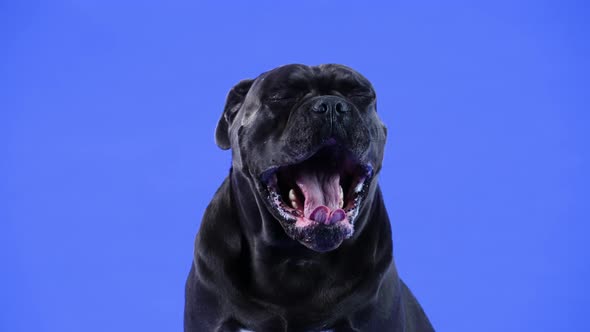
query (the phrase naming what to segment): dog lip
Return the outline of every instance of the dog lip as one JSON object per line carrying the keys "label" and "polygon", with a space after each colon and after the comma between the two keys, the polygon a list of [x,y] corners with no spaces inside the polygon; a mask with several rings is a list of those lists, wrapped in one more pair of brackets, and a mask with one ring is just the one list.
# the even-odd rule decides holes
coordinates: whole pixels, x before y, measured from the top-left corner
{"label": "dog lip", "polygon": [[[309,150],[303,158],[289,158],[285,163],[275,159],[270,166],[258,173],[257,187],[265,199],[270,212],[281,224],[289,236],[311,249],[318,251],[324,251],[331,250],[353,235],[356,220],[367,195],[369,186],[372,182],[374,173],[374,165],[334,139],[327,139],[322,143]],[[345,189],[342,203],[334,204],[333,190],[328,196],[323,192],[323,200],[311,200],[313,204],[306,210],[307,195],[303,200],[298,199],[303,193],[302,183],[296,183],[297,175],[314,177],[313,167],[323,167],[322,157],[333,161],[326,164],[327,169],[324,174],[328,174],[334,171],[347,177],[346,182],[340,182],[340,187]],[[337,239],[341,239],[333,243],[321,244],[328,239]],[[292,183],[285,183],[286,179],[294,179]],[[292,188],[294,198],[290,198]],[[312,174],[308,173],[311,166]],[[310,197],[321,197],[315,195]]]}
{"label": "dog lip", "polygon": [[277,166],[273,166],[269,168],[261,173],[260,178],[263,183],[268,186],[272,179],[274,174],[277,172],[279,167]]}
{"label": "dog lip", "polygon": [[[335,138],[331,137],[325,141],[309,151],[303,155],[289,162],[283,163],[285,164],[273,165],[268,167],[260,173],[259,178],[263,184],[268,185],[274,174],[276,174],[279,168],[292,166],[303,163],[308,160],[314,156],[320,151],[325,148],[329,148],[339,146],[338,142]],[[373,166],[371,162],[362,162],[361,159],[355,156],[356,162],[359,165],[364,168],[366,172],[365,176],[370,178],[373,174]],[[351,153],[350,149],[343,148],[350,153]]]}
{"label": "dog lip", "polygon": [[[278,185],[277,168],[275,167],[268,170],[262,175],[266,180],[261,189],[274,210],[280,214],[282,221],[295,224],[299,227],[305,227],[315,225],[315,224],[328,226],[348,220],[352,224],[355,219],[361,204],[366,196],[366,191],[373,179],[373,169],[370,163],[359,165],[364,171],[364,174],[359,174],[354,185],[346,196],[349,201],[345,206],[334,210],[324,211],[323,215],[318,218],[304,215],[304,210],[296,207],[289,206],[279,192]],[[318,206],[311,212],[317,212]],[[341,213],[345,214],[345,218],[342,218]],[[305,225],[299,225],[302,221]],[[323,205],[319,207],[326,208]],[[313,213],[314,216],[318,213]],[[307,225],[309,223],[313,225]]]}
{"label": "dog lip", "polygon": [[323,145],[325,146],[336,145],[337,143],[337,142],[336,138],[332,137],[328,139]]}
{"label": "dog lip", "polygon": [[371,163],[367,163],[364,165],[363,166],[365,169],[366,174],[364,175],[368,178],[372,178],[373,174],[373,167]]}
{"label": "dog lip", "polygon": [[[260,178],[260,179],[263,184],[268,186],[273,178],[273,175],[275,175],[280,167],[286,167],[297,164],[295,162],[294,164],[290,164],[282,166],[273,166],[267,169],[261,173]],[[358,163],[364,168],[365,172],[365,176],[366,178],[370,178],[373,176],[373,172],[374,168],[370,162],[366,163]],[[305,158],[304,160],[300,162],[302,162],[306,160]]]}
{"label": "dog lip", "polygon": [[356,159],[357,175],[356,180],[351,185],[348,195],[348,201],[342,208],[327,212],[325,206],[317,207],[313,218],[306,217],[303,209],[288,205],[279,191],[278,178],[281,166],[273,166],[262,172],[260,176],[262,187],[260,192],[265,196],[271,213],[278,220],[285,230],[286,234],[306,247],[318,252],[324,252],[336,249],[343,241],[352,237],[354,233],[355,224],[373,179],[373,167],[371,163],[361,163]]}

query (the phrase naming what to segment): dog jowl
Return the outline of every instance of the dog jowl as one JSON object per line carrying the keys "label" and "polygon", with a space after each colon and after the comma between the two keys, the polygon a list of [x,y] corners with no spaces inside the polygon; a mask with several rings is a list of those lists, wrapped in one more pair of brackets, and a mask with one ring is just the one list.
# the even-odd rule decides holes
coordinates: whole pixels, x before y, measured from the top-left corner
{"label": "dog jowl", "polygon": [[185,331],[433,331],[419,304],[398,276],[392,256],[391,229],[377,181],[381,168],[387,131],[376,112],[376,94],[369,81],[353,69],[340,65],[287,65],[266,72],[254,79],[241,81],[229,92],[224,110],[216,129],[215,140],[219,148],[232,150],[232,163],[230,173],[215,195],[205,213],[196,239],[194,262],[186,284]]}

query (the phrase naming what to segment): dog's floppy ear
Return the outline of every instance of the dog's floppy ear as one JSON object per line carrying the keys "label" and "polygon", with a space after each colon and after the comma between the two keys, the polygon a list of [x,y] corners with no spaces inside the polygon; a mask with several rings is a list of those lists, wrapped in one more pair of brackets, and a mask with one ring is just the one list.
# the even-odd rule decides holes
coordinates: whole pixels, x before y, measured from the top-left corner
{"label": "dog's floppy ear", "polygon": [[229,127],[238,111],[241,107],[246,95],[254,82],[253,78],[241,81],[233,87],[227,95],[226,102],[223,113],[216,128],[215,139],[216,143],[221,149],[226,150],[230,148],[229,131]]}

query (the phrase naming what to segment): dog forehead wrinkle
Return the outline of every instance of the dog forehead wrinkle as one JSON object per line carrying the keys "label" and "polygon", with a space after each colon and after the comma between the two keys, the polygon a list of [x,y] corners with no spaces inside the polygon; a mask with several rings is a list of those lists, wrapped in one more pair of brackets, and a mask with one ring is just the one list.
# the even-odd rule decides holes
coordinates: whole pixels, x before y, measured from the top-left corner
{"label": "dog forehead wrinkle", "polygon": [[369,89],[373,94],[374,92],[372,85],[368,79],[361,74],[355,70],[349,67],[341,65],[327,64],[329,65],[322,65],[318,66],[326,69],[319,72],[319,76],[323,81],[332,83],[337,89],[345,87],[363,87]]}
{"label": "dog forehead wrinkle", "polygon": [[[239,123],[242,127],[250,125],[255,119],[254,115],[258,112],[262,105],[260,100],[252,94],[248,94],[246,98],[242,107],[242,114]],[[236,123],[239,121],[235,121]]]}
{"label": "dog forehead wrinkle", "polygon": [[271,96],[279,94],[286,91],[298,92],[311,89],[311,84],[314,80],[313,74],[307,71],[293,68],[290,72],[281,71],[276,73],[270,73],[264,82],[260,82],[260,90],[264,92],[259,97]]}
{"label": "dog forehead wrinkle", "polygon": [[293,87],[298,88],[305,87],[309,86],[310,80],[311,79],[313,74],[312,73],[308,71],[298,70],[299,71],[294,71],[290,73],[287,80],[290,86]]}

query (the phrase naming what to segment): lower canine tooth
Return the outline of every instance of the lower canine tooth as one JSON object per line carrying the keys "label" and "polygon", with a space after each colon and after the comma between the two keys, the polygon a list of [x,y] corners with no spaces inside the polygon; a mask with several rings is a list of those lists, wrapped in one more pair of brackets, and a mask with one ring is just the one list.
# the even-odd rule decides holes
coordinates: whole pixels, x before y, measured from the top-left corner
{"label": "lower canine tooth", "polygon": [[343,207],[343,199],[344,197],[343,190],[342,186],[339,186],[339,199],[338,203],[340,209],[341,208]]}
{"label": "lower canine tooth", "polygon": [[289,192],[288,197],[289,195],[289,199],[291,202],[292,207],[296,209],[298,208],[297,202],[297,198],[294,189],[291,189]]}

